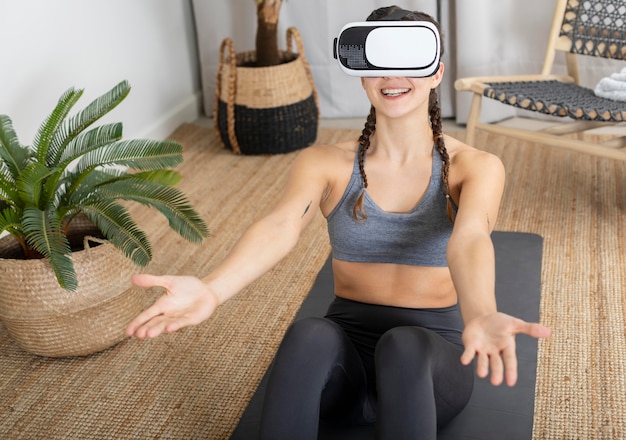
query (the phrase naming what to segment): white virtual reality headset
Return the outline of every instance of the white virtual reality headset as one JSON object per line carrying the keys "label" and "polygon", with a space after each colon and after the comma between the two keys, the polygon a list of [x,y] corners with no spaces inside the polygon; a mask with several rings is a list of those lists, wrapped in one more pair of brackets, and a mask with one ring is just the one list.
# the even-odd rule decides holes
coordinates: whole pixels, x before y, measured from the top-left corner
{"label": "white virtual reality headset", "polygon": [[440,62],[440,35],[435,25],[427,21],[370,21],[349,23],[342,28],[338,37],[334,39],[333,56],[337,59],[342,70],[349,75],[364,77],[399,76],[410,77],[428,77],[433,75],[438,71]]}

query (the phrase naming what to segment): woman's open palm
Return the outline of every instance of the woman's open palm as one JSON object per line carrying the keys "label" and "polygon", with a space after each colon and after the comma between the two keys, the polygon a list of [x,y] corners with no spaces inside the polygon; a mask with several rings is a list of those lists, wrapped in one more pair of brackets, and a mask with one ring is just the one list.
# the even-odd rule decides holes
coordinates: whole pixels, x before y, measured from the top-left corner
{"label": "woman's open palm", "polygon": [[189,276],[158,276],[141,274],[133,276],[132,283],[140,287],[162,287],[167,291],[151,306],[138,315],[128,326],[126,330],[127,335],[133,335],[139,338],[153,338],[165,332],[167,333],[175,331],[181,328],[197,324],[210,317],[218,306],[218,299],[202,281],[197,278]]}
{"label": "woman's open palm", "polygon": [[479,377],[486,378],[491,370],[491,384],[500,385],[504,379],[507,385],[514,386],[517,380],[517,362],[515,338],[517,334],[525,334],[532,337],[539,338],[549,337],[551,333],[550,329],[538,323],[530,323],[503,313],[496,313],[476,318],[468,322],[463,333],[463,341],[465,350],[461,358],[462,364],[467,365],[476,357],[476,372]]}

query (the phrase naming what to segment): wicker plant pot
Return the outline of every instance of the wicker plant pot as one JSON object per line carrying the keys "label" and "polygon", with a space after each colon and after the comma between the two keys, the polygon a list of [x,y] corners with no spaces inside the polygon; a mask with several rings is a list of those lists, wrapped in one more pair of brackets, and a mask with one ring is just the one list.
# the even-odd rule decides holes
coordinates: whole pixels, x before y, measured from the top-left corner
{"label": "wicker plant pot", "polygon": [[[0,319],[4,324],[9,334],[21,348],[34,354],[51,357],[80,356],[97,352],[112,346],[126,338],[124,331],[126,326],[144,307],[144,295],[131,285],[130,278],[137,270],[136,266],[108,242],[95,238],[89,247],[81,251],[73,252],[72,257],[79,281],[78,292],[71,292],[60,288],[46,260],[23,260],[10,258],[21,251],[18,243],[9,236],[0,239]],[[76,231],[74,241],[78,240],[85,231]]]}
{"label": "wicker plant pot", "polygon": [[[286,153],[306,147],[315,142],[319,123],[319,106],[317,94],[308,63],[305,58],[303,46],[298,31],[291,27],[287,31],[287,51],[280,52],[284,63],[275,66],[265,67],[245,67],[256,59],[256,51],[235,54],[232,41],[227,38],[221,43],[219,64],[216,83],[216,99],[214,119],[224,145],[235,153],[253,155]],[[291,52],[291,38],[296,40],[298,53]]]}

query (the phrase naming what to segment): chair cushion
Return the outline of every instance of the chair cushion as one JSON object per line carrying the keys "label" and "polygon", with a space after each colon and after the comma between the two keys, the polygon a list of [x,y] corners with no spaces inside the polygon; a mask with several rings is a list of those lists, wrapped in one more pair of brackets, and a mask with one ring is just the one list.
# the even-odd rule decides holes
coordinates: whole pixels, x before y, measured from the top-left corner
{"label": "chair cushion", "polygon": [[573,84],[553,80],[537,81],[501,82],[488,83],[489,87],[485,88],[483,96],[520,108],[560,117],[568,117],[579,120],[614,122],[622,122],[626,120],[626,111],[622,102],[595,96],[594,90]]}

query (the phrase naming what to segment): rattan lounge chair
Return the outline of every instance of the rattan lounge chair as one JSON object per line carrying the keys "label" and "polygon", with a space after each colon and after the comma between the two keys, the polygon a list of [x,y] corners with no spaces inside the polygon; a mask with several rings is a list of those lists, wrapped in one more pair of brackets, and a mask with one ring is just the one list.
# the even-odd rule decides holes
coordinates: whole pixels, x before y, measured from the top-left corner
{"label": "rattan lounge chair", "polygon": [[[474,92],[467,123],[467,143],[474,144],[476,129],[510,136],[539,143],[571,149],[600,156],[626,160],[626,136],[616,137],[604,143],[596,143],[583,140],[582,136],[570,136],[594,128],[626,122],[626,102],[598,97],[593,90],[579,85],[577,56],[581,55],[626,60],[626,0],[558,0],[548,43],[542,72],[538,75],[461,78],[455,82],[455,89]],[[564,117],[566,123],[538,131],[534,131],[480,122],[480,113],[483,96],[520,108],[554,116]],[[556,50],[566,52],[567,76],[551,75]]]}

